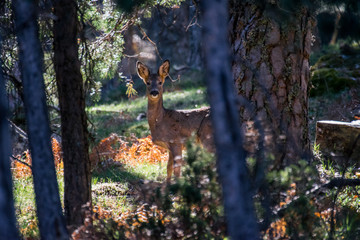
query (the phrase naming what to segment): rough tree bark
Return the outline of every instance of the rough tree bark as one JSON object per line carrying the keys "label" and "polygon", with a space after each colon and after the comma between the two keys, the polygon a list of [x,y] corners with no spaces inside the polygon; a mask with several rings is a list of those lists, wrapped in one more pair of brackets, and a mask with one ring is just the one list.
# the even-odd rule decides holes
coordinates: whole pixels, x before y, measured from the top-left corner
{"label": "rough tree bark", "polygon": [[228,9],[226,0],[208,0],[200,2],[202,14],[203,37],[208,95],[211,107],[211,113],[216,149],[218,171],[223,190],[224,206],[228,229],[229,234],[231,239],[235,240],[240,239],[259,239],[257,222],[255,216],[252,201],[252,193],[250,185],[250,179],[247,170],[244,151],[242,147],[242,139],[240,129],[240,121],[236,104],[236,96],[230,68],[231,65],[227,26],[228,22]]}
{"label": "rough tree bark", "polygon": [[53,155],[51,146],[49,120],[47,111],[44,81],[42,73],[43,69],[43,59],[41,47],[38,36],[37,9],[36,1],[13,0],[12,5],[14,12],[16,30],[19,47],[20,61],[22,78],[24,93],[24,101],[32,161],[32,166],[37,209],[41,239],[68,239],[67,230],[62,212],[56,175]]}
{"label": "rough tree bark", "polygon": [[300,8],[295,12],[289,12],[277,8],[276,1],[267,1],[259,2],[230,0],[230,33],[231,49],[234,56],[232,67],[233,76],[239,95],[245,98],[252,107],[244,107],[240,110],[243,123],[250,120],[260,122],[267,133],[265,144],[268,156],[275,157],[274,165],[278,167],[294,163],[301,159],[308,158],[310,154],[310,145],[308,129],[308,102],[310,73],[309,72],[309,61],[311,41],[311,31],[313,24],[313,19],[309,11],[304,7]]}
{"label": "rough tree bark", "polygon": [[[16,226],[16,222],[14,204],[12,184],[12,180],[10,168],[10,139],[9,128],[7,118],[8,109],[7,108],[7,102],[5,88],[5,84],[3,76],[1,58],[0,61],[0,197],[0,238],[5,240],[10,239],[19,239],[18,232]],[[1,50],[1,35],[0,37],[0,52]]]}
{"label": "rough tree bark", "polygon": [[77,10],[76,1],[71,0],[54,1],[54,13],[56,16],[54,23],[54,62],[59,99],[61,116],[61,124],[62,144],[64,163],[65,192],[64,196],[65,214],[68,225],[78,226],[84,223],[84,213],[81,208],[91,201],[91,192],[90,165],[88,149],[88,142],[87,119],[85,109],[85,100],[83,82],[82,76],[80,70],[80,62],[78,58],[77,31],[78,27]]}

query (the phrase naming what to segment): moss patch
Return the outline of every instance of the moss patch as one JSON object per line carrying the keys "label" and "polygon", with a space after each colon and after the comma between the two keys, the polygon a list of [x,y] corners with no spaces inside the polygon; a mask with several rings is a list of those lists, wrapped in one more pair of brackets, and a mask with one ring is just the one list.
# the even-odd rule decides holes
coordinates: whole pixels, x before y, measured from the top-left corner
{"label": "moss patch", "polygon": [[331,94],[340,92],[345,89],[354,86],[356,83],[355,79],[339,73],[338,71],[332,68],[322,68],[320,69],[314,70],[311,75],[311,81],[313,88],[311,91],[311,96],[318,96],[326,94],[326,93]]}
{"label": "moss patch", "polygon": [[341,55],[337,53],[330,53],[319,58],[319,59],[314,66],[316,68],[336,68],[341,67],[344,65],[345,61],[344,57]]}
{"label": "moss patch", "polygon": [[311,68],[311,82],[312,88],[309,96],[321,96],[327,94],[336,94],[341,92],[345,89],[359,85],[360,81],[360,49],[357,47],[346,47],[331,48],[329,47],[321,50],[321,53],[325,53],[318,57],[319,53],[314,53],[312,57],[313,64]]}

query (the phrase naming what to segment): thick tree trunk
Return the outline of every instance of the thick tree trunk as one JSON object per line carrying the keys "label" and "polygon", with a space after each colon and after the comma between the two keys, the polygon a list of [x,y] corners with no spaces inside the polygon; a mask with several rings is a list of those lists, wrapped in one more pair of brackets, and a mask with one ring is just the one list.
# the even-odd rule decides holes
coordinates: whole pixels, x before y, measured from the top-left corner
{"label": "thick tree trunk", "polygon": [[36,1],[13,0],[12,4],[14,11],[17,38],[19,45],[20,61],[24,94],[24,100],[32,163],[37,210],[41,239],[68,239],[67,230],[62,212],[56,175],[53,155],[51,146],[49,120],[47,111],[44,81],[42,73],[43,69],[43,59],[41,47],[38,36],[37,13],[37,8]]}
{"label": "thick tree trunk", "polygon": [[84,213],[81,208],[91,201],[91,191],[90,164],[88,150],[88,140],[87,121],[85,109],[85,102],[83,82],[82,76],[80,70],[80,62],[78,58],[77,31],[78,26],[76,1],[72,0],[60,0],[54,2],[54,13],[58,19],[54,21],[54,61],[59,98],[61,117],[62,148],[64,153],[64,164],[65,194],[64,199],[66,220],[69,225],[78,226],[84,223]]}
{"label": "thick tree trunk", "polygon": [[[302,158],[308,158],[310,154],[310,145],[308,129],[308,118],[309,72],[309,61],[311,41],[312,18],[306,8],[300,9],[296,13],[280,12],[285,10],[274,10],[266,12],[264,7],[260,7],[248,1],[239,1],[231,0],[230,5],[230,33],[231,49],[234,56],[232,67],[234,80],[239,94],[247,103],[240,109],[243,122],[250,121],[261,122],[263,129],[266,133],[265,142],[267,157],[271,156],[275,158],[274,165],[278,167],[293,163]],[[284,19],[279,18],[285,14]]]}
{"label": "thick tree trunk", "polygon": [[202,36],[203,38],[205,58],[207,86],[211,109],[211,113],[216,149],[218,170],[223,192],[225,214],[230,238],[234,240],[241,239],[258,239],[258,227],[254,212],[250,182],[245,160],[245,155],[242,145],[239,116],[236,104],[236,96],[230,69],[230,51],[228,41],[228,31],[227,31],[228,17],[227,0],[207,0],[201,2],[203,32]]}
{"label": "thick tree trunk", "polygon": [[[6,118],[8,113],[4,79],[3,76],[1,67],[2,63],[0,58],[0,126],[0,197],[0,240],[15,239],[19,239],[18,232],[16,226],[16,222],[14,204],[12,184],[12,180],[10,168],[10,138],[8,122]],[[1,35],[0,37],[0,52],[1,50]]]}

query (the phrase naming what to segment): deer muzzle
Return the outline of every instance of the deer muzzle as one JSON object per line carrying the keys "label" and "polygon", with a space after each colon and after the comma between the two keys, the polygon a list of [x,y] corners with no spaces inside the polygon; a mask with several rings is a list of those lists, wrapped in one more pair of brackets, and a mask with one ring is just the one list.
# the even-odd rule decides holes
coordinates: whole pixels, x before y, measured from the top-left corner
{"label": "deer muzzle", "polygon": [[150,96],[153,98],[157,98],[159,95],[159,91],[157,90],[151,90],[150,92]]}

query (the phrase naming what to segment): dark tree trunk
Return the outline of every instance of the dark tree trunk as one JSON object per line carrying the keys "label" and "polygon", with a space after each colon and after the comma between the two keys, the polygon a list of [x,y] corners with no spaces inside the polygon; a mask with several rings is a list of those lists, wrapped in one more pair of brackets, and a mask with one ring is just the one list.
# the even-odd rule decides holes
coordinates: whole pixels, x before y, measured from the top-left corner
{"label": "dark tree trunk", "polygon": [[277,167],[295,163],[301,158],[306,159],[310,154],[310,145],[308,129],[308,119],[309,71],[309,61],[313,20],[306,8],[299,8],[297,12],[291,13],[272,7],[268,9],[264,6],[259,6],[249,1],[239,1],[231,0],[230,5],[230,33],[231,49],[234,56],[232,65],[233,77],[237,87],[238,94],[246,99],[251,107],[247,106],[241,109],[241,115],[243,122],[250,121],[257,121],[263,123],[262,127],[266,132],[265,144],[268,156],[273,156],[275,159],[274,163]]}
{"label": "dark tree trunk", "polygon": [[81,208],[91,201],[91,193],[90,164],[88,150],[88,142],[87,119],[85,109],[85,102],[83,82],[82,76],[80,70],[80,62],[78,58],[77,31],[78,27],[77,10],[76,2],[72,0],[63,0],[54,2],[54,13],[58,19],[54,21],[54,62],[59,98],[61,117],[62,148],[64,153],[64,162],[65,194],[64,199],[66,220],[69,225],[78,226],[84,223],[84,213]]}
{"label": "dark tree trunk", "polygon": [[24,101],[32,161],[32,166],[34,181],[34,186],[36,198],[37,212],[39,223],[40,234],[42,239],[68,239],[67,230],[62,212],[53,156],[51,147],[49,121],[46,105],[45,87],[42,73],[43,69],[43,59],[41,47],[38,36],[37,13],[37,8],[36,1],[32,1],[14,0],[12,4],[14,11],[17,38],[19,45],[19,49],[22,79],[24,91]]}
{"label": "dark tree trunk", "polygon": [[223,190],[224,206],[228,229],[229,234],[231,239],[235,240],[240,239],[259,239],[257,222],[254,214],[254,210],[252,202],[252,192],[250,186],[250,180],[246,165],[240,129],[240,123],[236,101],[236,96],[230,68],[231,64],[230,59],[230,51],[228,41],[228,9],[226,0],[207,0],[201,2],[203,34],[202,34],[204,46],[207,86],[211,109],[212,122],[216,147],[218,171]]}
{"label": "dark tree trunk", "polygon": [[[7,106],[7,102],[5,88],[5,84],[3,76],[1,58],[0,61],[0,126],[0,197],[0,240],[19,239],[18,232],[16,226],[16,222],[14,204],[12,184],[12,180],[10,168],[10,137],[8,123],[7,119],[6,119],[8,111]],[[0,52],[1,50],[1,35],[0,37]]]}
{"label": "dark tree trunk", "polygon": [[197,20],[198,16],[198,7],[195,1],[191,0],[189,0],[189,18],[188,22],[194,25],[190,26],[188,25],[187,29],[190,33],[189,34],[189,46],[190,54],[189,58],[188,65],[194,68],[201,70],[203,69],[203,58],[201,48],[201,41],[200,43],[201,35],[201,27],[197,24],[195,24]]}

